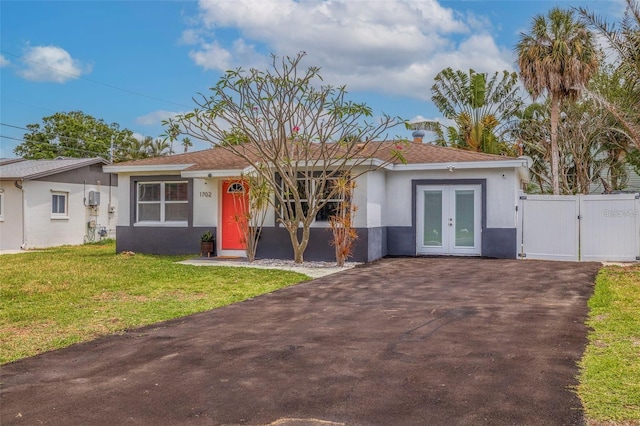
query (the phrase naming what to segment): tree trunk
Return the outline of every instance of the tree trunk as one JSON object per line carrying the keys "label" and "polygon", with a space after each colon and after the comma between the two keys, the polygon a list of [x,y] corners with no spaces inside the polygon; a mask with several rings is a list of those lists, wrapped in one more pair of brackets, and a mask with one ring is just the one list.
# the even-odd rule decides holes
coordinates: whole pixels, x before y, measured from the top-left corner
{"label": "tree trunk", "polygon": [[287,226],[294,253],[294,260],[296,264],[301,264],[304,260],[304,253],[307,247],[309,240],[309,235],[310,233],[309,226],[303,226],[302,231],[302,237],[299,241],[297,233],[298,233],[299,228],[296,224],[296,226]]}
{"label": "tree trunk", "polygon": [[559,174],[559,151],[557,137],[557,132],[559,119],[560,99],[557,94],[552,94],[551,107],[551,172],[553,195],[560,195]]}

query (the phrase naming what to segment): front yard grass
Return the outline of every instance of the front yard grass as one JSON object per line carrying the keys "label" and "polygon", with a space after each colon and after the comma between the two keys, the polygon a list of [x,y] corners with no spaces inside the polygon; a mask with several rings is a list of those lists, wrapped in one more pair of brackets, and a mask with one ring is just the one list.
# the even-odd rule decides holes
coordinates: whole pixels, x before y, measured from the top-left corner
{"label": "front yard grass", "polygon": [[600,271],[597,278],[594,294],[588,302],[590,310],[587,324],[591,329],[587,348],[580,364],[581,371],[579,379],[578,394],[583,404],[588,425],[640,425],[640,266],[625,267],[607,266]]}
{"label": "front yard grass", "polygon": [[0,256],[0,364],[117,332],[227,305],[306,280],[306,275],[286,271],[228,267],[200,267],[175,263],[188,257],[115,254],[115,242],[110,241],[103,243],[61,247],[35,252]]}

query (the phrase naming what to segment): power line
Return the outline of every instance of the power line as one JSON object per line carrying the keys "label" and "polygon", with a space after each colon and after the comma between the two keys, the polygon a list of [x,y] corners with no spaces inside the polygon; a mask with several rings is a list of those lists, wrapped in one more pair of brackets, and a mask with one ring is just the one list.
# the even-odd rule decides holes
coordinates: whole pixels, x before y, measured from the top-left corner
{"label": "power line", "polygon": [[187,108],[192,110],[193,106],[189,106],[142,93],[120,87],[107,83],[102,82],[82,76],[78,74],[65,71],[61,69],[53,67],[49,65],[28,59],[22,56],[0,49],[0,53],[17,58],[25,62],[29,62],[55,71],[64,74],[93,83],[134,95],[165,103]]}
{"label": "power line", "polygon": [[0,125],[9,127],[18,129],[23,130],[29,131],[29,129],[22,127],[14,125],[4,123],[0,123]]}

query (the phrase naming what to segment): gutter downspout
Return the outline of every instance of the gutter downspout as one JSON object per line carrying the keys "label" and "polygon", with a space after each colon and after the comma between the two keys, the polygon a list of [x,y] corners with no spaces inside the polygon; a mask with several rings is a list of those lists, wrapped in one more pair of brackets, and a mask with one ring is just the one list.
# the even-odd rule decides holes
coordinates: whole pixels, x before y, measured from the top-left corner
{"label": "gutter downspout", "polygon": [[22,243],[20,247],[22,250],[26,250],[26,214],[25,216],[26,210],[26,203],[24,191],[23,187],[24,183],[24,179],[19,180],[21,181],[16,180],[13,185],[20,190],[21,190],[22,206]]}

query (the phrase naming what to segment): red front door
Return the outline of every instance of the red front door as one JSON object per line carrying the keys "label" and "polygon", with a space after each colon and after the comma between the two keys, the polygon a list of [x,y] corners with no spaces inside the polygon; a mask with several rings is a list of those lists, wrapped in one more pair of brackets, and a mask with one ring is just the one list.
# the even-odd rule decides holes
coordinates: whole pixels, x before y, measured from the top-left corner
{"label": "red front door", "polygon": [[246,182],[238,180],[222,181],[221,234],[221,250],[245,250],[246,246],[244,234],[247,224],[248,200],[248,190]]}

